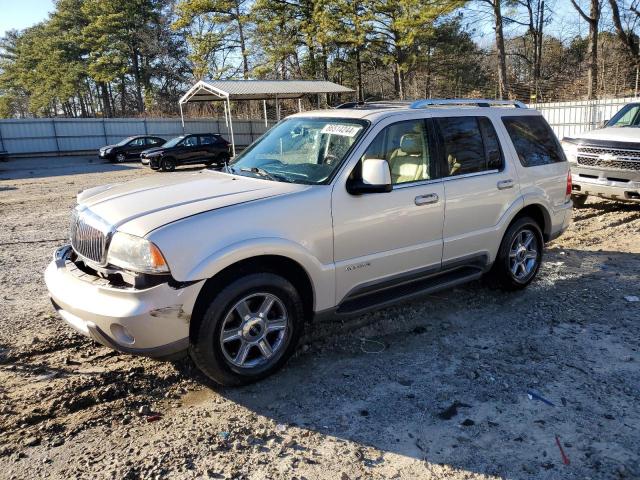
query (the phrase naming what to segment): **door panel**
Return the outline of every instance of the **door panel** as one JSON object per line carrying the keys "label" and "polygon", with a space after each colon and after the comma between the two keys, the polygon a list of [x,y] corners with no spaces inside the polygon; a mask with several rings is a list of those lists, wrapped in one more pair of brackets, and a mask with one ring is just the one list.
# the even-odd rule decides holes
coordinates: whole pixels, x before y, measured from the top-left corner
{"label": "door panel", "polygon": [[[399,188],[387,193],[352,196],[344,188],[334,189],[333,204],[334,234],[334,253],[336,268],[336,293],[338,302],[356,286],[414,270],[432,267],[437,270],[440,266],[442,253],[442,231],[444,208],[444,188],[442,182],[436,181],[423,185]],[[435,203],[416,204],[416,198],[437,194],[438,199]]]}
{"label": "door panel", "polygon": [[501,239],[497,233],[500,228],[499,224],[504,215],[520,197],[518,178],[511,162],[506,161],[500,143],[501,138],[488,117],[467,116],[433,120],[439,133],[439,142],[442,154],[441,159],[445,173],[444,186],[446,199],[445,218],[443,233],[443,263],[465,257],[486,254],[491,260],[498,249]]}
{"label": "door panel", "polygon": [[[427,123],[423,118],[390,124],[382,129],[366,149],[360,161],[366,158],[384,159],[389,162],[393,186],[392,192],[368,194],[356,196],[349,194],[343,181],[334,188],[332,200],[332,211],[334,226],[334,255],[336,270],[336,298],[338,302],[357,287],[418,270],[439,270],[441,265],[444,204],[444,187],[442,181],[437,178],[435,157],[431,137],[427,132]],[[352,171],[351,175],[358,176],[360,163]]]}

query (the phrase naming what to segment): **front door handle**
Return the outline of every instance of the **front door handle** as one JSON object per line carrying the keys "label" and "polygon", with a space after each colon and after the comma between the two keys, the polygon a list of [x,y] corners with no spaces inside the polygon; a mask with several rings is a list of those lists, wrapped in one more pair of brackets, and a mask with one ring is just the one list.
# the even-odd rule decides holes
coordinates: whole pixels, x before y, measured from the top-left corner
{"label": "front door handle", "polygon": [[498,182],[496,187],[500,190],[502,190],[509,189],[514,187],[514,181],[511,179],[506,179],[508,180],[503,180]]}
{"label": "front door handle", "polygon": [[415,203],[418,207],[419,206],[436,203],[440,200],[437,194],[433,193],[430,194],[422,195],[415,197]]}

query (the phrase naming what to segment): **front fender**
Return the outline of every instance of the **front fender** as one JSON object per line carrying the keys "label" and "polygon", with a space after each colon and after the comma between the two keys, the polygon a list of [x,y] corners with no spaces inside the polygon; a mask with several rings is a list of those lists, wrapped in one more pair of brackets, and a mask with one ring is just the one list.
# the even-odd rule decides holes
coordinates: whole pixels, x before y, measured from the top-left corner
{"label": "front fender", "polygon": [[335,274],[333,265],[324,265],[300,244],[281,238],[254,238],[231,244],[210,254],[189,272],[186,280],[199,280],[211,278],[224,269],[243,260],[265,255],[272,255],[285,257],[298,263],[306,272],[311,281],[315,300],[314,311],[322,310],[333,306],[335,302],[334,278]]}

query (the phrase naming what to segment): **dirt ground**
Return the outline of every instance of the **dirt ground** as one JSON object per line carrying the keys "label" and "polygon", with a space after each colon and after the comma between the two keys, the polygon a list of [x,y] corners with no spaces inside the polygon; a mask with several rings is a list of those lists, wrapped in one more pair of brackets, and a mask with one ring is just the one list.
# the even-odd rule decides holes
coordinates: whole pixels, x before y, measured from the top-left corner
{"label": "dirt ground", "polygon": [[[305,342],[284,370],[262,383],[239,389],[221,389],[207,382],[188,359],[169,364],[114,352],[74,333],[55,315],[48,300],[42,276],[54,248],[63,243],[76,193],[86,187],[156,174],[133,164],[115,166],[82,159],[33,159],[0,163],[0,478],[136,478],[359,479],[380,478],[465,479],[640,479],[640,303],[632,300],[640,295],[640,206],[592,200],[578,212],[568,233],[547,247],[544,266],[537,279],[526,291],[509,294],[487,288],[480,282],[356,318],[348,322],[314,325]],[[531,389],[552,404],[526,395]]]}

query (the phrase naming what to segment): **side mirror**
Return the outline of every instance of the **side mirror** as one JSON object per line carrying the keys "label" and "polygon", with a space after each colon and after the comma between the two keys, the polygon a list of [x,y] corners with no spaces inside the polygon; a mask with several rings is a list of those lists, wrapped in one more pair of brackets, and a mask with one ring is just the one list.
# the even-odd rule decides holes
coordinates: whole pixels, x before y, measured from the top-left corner
{"label": "side mirror", "polygon": [[347,181],[347,191],[353,195],[359,195],[369,193],[383,193],[392,191],[390,167],[387,161],[383,159],[366,159],[361,162],[361,172],[360,177]]}
{"label": "side mirror", "polygon": [[607,120],[603,120],[600,125],[600,128],[605,128],[609,122],[608,118]]}

